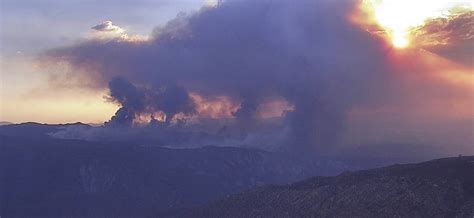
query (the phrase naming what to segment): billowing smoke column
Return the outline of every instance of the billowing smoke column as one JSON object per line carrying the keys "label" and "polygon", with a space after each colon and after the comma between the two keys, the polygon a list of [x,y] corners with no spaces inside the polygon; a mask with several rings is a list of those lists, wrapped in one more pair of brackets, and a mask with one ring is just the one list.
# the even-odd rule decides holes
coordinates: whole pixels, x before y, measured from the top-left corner
{"label": "billowing smoke column", "polygon": [[134,120],[136,116],[145,113],[153,114],[153,113],[158,111],[162,112],[166,115],[165,122],[169,123],[176,114],[181,113],[188,115],[194,113],[194,103],[189,96],[188,92],[184,88],[176,86],[163,87],[157,90],[142,87],[140,88],[135,86],[125,79],[120,77],[116,77],[109,82],[110,96],[111,100],[117,102],[122,106],[119,109],[107,124],[110,125],[130,126]]}
{"label": "billowing smoke column", "polygon": [[[47,54],[51,57],[60,57],[76,67],[89,69],[84,76],[95,79],[98,85],[105,86],[108,81],[112,99],[122,105],[110,122],[130,124],[135,115],[145,112],[163,111],[168,119],[178,113],[191,114],[196,110],[186,90],[192,91],[204,96],[224,95],[241,102],[241,108],[234,113],[235,118],[250,125],[255,122],[258,105],[271,98],[282,97],[294,106],[294,111],[285,114],[287,134],[285,144],[321,150],[337,143],[343,131],[346,113],[355,105],[367,104],[384,95],[384,89],[390,81],[390,74],[384,64],[386,46],[381,40],[349,22],[348,18],[357,1],[308,1],[304,0],[290,1],[240,1],[225,1],[214,8],[204,8],[192,15],[180,15],[162,28],[157,28],[152,39],[144,41],[137,41],[120,39],[103,41],[95,40],[84,42],[75,46],[53,50]],[[158,87],[167,87],[164,92]]]}
{"label": "billowing smoke column", "polygon": [[156,96],[157,100],[153,107],[165,113],[166,117],[166,122],[169,123],[174,116],[179,113],[186,115],[190,115],[195,113],[195,106],[186,89],[175,85],[171,85],[164,88],[164,90]]}
{"label": "billowing smoke column", "polygon": [[134,119],[136,114],[144,111],[145,107],[145,93],[141,90],[137,89],[135,86],[125,79],[121,78],[114,78],[109,82],[110,96],[112,100],[117,102],[121,104],[121,107],[110,120],[110,123],[117,124],[131,125]]}

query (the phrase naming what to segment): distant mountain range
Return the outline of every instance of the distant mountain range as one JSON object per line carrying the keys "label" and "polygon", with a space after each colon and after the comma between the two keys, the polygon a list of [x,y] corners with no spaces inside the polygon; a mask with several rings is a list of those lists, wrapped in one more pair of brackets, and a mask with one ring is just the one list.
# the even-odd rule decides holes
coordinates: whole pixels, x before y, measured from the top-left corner
{"label": "distant mountain range", "polygon": [[343,173],[339,176],[329,177],[316,177],[289,185],[277,186],[267,186],[246,191],[221,200],[204,207],[167,214],[162,214],[172,217],[474,217],[474,156],[440,159],[417,164],[395,165],[377,169]]}
{"label": "distant mountain range", "polygon": [[61,124],[45,124],[33,122],[29,122],[18,124],[13,124],[6,122],[4,123],[6,124],[0,125],[0,135],[6,136],[10,136],[26,138],[49,138],[49,133],[55,132],[60,130],[65,127],[70,126],[82,126],[89,127],[89,125],[79,122],[75,123]]}
{"label": "distant mountain range", "polygon": [[0,126],[13,124],[13,123],[5,121],[0,121]]}
{"label": "distant mountain range", "polygon": [[[403,165],[353,173],[347,172],[377,167],[408,160],[378,158],[321,157],[312,155],[272,152],[249,148],[208,146],[193,148],[167,148],[150,145],[146,146],[132,141],[92,141],[55,138],[50,134],[67,127],[94,128],[86,124],[78,123],[53,125],[32,123],[0,125],[0,216],[5,217],[145,217],[168,216],[230,216],[236,217],[259,216],[305,216],[310,215],[331,216],[356,215],[361,216],[396,212],[401,215],[407,214],[408,207],[416,215],[438,215],[471,214],[468,201],[472,203],[472,157],[434,161],[416,165]],[[332,176],[346,171],[338,177],[318,177],[291,185],[287,184],[315,176]],[[426,208],[434,208],[432,213],[426,214]]]}
{"label": "distant mountain range", "polygon": [[136,216],[140,217],[165,211],[196,206],[251,188],[271,184],[284,184],[317,175],[333,175],[344,171],[368,168],[385,164],[384,160],[340,160],[328,158],[305,157],[245,148],[208,146],[197,148],[175,149],[152,146],[143,146],[128,141],[104,142],[51,138],[50,133],[71,125],[89,126],[81,123],[58,125],[52,125],[33,123],[0,126],[0,214],[4,217],[30,217],[34,216],[51,217],[71,217]]}

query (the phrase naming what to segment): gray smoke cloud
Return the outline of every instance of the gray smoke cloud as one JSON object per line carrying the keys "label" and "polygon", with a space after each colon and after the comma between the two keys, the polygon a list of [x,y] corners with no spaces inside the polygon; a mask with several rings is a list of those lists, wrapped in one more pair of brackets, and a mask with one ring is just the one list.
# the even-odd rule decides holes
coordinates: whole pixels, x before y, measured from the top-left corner
{"label": "gray smoke cloud", "polygon": [[119,103],[121,107],[115,114],[107,124],[112,125],[123,125],[130,126],[137,115],[144,113],[152,113],[156,111],[161,111],[166,115],[165,122],[169,123],[175,114],[182,113],[188,115],[194,113],[195,109],[194,103],[189,96],[187,90],[181,87],[175,86],[162,87],[159,89],[153,89],[141,87],[137,87],[124,78],[116,77],[109,82],[110,98],[111,100]]}
{"label": "gray smoke cloud", "polygon": [[391,81],[390,70],[384,66],[387,45],[379,38],[350,23],[347,18],[356,5],[357,1],[311,1],[307,0],[287,1],[224,1],[216,7],[204,8],[198,12],[187,15],[181,14],[165,26],[155,30],[152,40],[140,41],[118,39],[105,41],[97,40],[86,41],[73,46],[55,49],[47,53],[46,57],[64,60],[77,68],[88,69],[81,76],[91,78],[101,87],[109,86],[111,99],[122,105],[109,123],[124,123],[129,125],[137,114],[153,111],[163,111],[169,118],[178,113],[194,114],[195,104],[189,97],[188,90],[207,96],[224,95],[241,102],[241,107],[234,113],[234,117],[246,126],[254,126],[258,105],[271,98],[282,97],[295,107],[284,116],[285,139],[282,143],[289,146],[322,151],[336,144],[344,130],[347,112],[356,105],[370,104],[388,93]]}
{"label": "gray smoke cloud", "polygon": [[136,114],[145,110],[145,93],[137,88],[128,81],[122,78],[114,78],[109,82],[110,96],[112,100],[117,102],[121,104],[121,107],[110,120],[110,123],[115,123],[120,124],[131,125],[134,119]]}

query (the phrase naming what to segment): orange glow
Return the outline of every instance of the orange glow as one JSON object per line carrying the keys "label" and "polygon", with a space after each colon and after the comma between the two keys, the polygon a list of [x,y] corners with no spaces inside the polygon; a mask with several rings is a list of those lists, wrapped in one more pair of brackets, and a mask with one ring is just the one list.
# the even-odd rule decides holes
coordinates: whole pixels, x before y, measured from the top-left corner
{"label": "orange glow", "polygon": [[2,97],[1,107],[0,120],[13,122],[17,123],[22,122],[31,122],[29,121],[47,123],[71,123],[75,122],[94,123],[102,123],[110,118],[118,108],[118,105],[108,103],[103,99],[104,93],[75,93],[73,98],[68,98],[64,96],[55,96],[41,93],[30,96],[23,95],[19,96],[6,96]]}
{"label": "orange glow", "polygon": [[163,112],[159,111],[157,112],[149,113],[145,113],[137,115],[136,116],[133,122],[136,124],[146,124],[150,123],[152,119],[153,119],[159,122],[165,122],[166,116]]}
{"label": "orange glow", "polygon": [[368,18],[374,23],[381,27],[392,43],[395,48],[404,48],[410,45],[411,31],[415,28],[423,25],[426,20],[430,18],[449,16],[451,8],[460,7],[472,10],[472,5],[474,4],[474,0],[451,0],[453,1],[440,0],[362,0],[361,10],[368,14]]}
{"label": "orange glow", "polygon": [[[459,88],[466,89],[474,91],[474,74],[472,74],[472,70],[469,66],[465,66],[425,50],[414,50],[410,51],[392,52],[390,60],[393,67],[399,72],[406,72],[405,75],[411,79],[415,79],[415,77],[419,77],[423,79],[425,84],[427,79],[432,80],[441,80],[445,85],[450,84]],[[413,76],[413,71],[419,72]]]}
{"label": "orange glow", "polygon": [[[226,96],[220,96],[209,98],[207,98],[196,93],[191,93],[190,96],[195,102],[197,106],[197,116],[201,118],[222,119],[229,119],[234,118],[234,113],[238,110],[240,106],[240,102],[236,102]],[[283,98],[274,98],[261,103],[258,107],[256,112],[258,117],[263,119],[279,117],[282,117],[286,111],[290,111],[294,109],[292,105]]]}
{"label": "orange glow", "polygon": [[259,106],[257,110],[258,116],[265,119],[265,118],[269,118],[282,117],[285,113],[285,112],[294,110],[294,106],[289,103],[289,102],[282,98],[277,98],[279,99],[275,99],[265,102],[264,102],[260,105]]}
{"label": "orange glow", "polygon": [[196,104],[197,108],[196,109],[199,117],[205,118],[218,119],[226,119],[233,118],[233,113],[238,110],[239,106],[240,106],[237,102],[233,102],[229,97],[225,96],[218,96],[210,98],[207,98],[196,93],[191,93],[190,96]]}
{"label": "orange glow", "polygon": [[452,61],[430,52],[423,50],[408,50],[406,51],[393,53],[390,59],[392,67],[396,72],[401,82],[399,86],[399,90],[407,93],[407,98],[413,102],[408,103],[413,106],[407,111],[402,108],[395,109],[411,115],[413,119],[418,120],[428,116],[431,120],[436,119],[457,120],[461,119],[468,120],[474,118],[474,75],[471,68]]}
{"label": "orange glow", "polygon": [[362,105],[352,108],[348,115],[348,130],[344,140],[348,143],[383,143],[387,141],[399,143],[413,143],[414,140],[422,144],[445,146],[449,145],[472,147],[472,123],[474,123],[474,76],[472,68],[468,67],[427,51],[416,49],[408,49],[406,50],[397,50],[389,54],[389,69],[393,70],[394,79],[398,80],[396,88],[398,94],[390,100],[374,105]]}

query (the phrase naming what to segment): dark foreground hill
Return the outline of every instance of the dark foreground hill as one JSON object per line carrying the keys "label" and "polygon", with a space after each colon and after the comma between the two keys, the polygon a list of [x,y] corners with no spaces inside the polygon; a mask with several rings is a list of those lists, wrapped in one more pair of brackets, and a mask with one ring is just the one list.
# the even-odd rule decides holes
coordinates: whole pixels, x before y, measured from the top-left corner
{"label": "dark foreground hill", "polygon": [[[42,139],[28,139],[0,136],[0,217],[141,217],[172,208],[191,207],[235,193],[256,186],[293,181],[321,173],[313,166],[278,158],[267,152],[256,150],[219,147],[207,147],[192,149],[173,149],[154,147],[139,147],[127,144],[113,143],[109,144],[72,140]],[[326,167],[336,170],[332,165]]]}
{"label": "dark foreground hill", "polygon": [[474,217],[474,156],[465,157],[440,159],[417,164],[395,165],[377,169],[346,173],[333,177],[317,177],[290,185],[278,186],[269,186],[253,189],[227,198],[204,207],[167,215],[181,217]]}
{"label": "dark foreground hill", "polygon": [[133,142],[113,141],[93,141],[58,139],[47,135],[67,125],[49,125],[32,123],[14,125],[0,126],[0,217],[143,217],[178,208],[186,208],[198,206],[250,188],[271,184],[284,184],[317,175],[333,175],[344,171],[372,167],[381,163],[369,161],[355,161],[314,158],[305,161],[301,156],[293,157],[280,153],[244,148],[210,146],[190,149],[174,149],[141,145]]}
{"label": "dark foreground hill", "polygon": [[167,211],[200,206],[242,191],[266,185],[286,184],[314,176],[332,176],[348,170],[366,169],[407,161],[382,157],[377,158],[321,157],[283,152],[272,152],[247,148],[210,146],[182,149],[157,147],[150,143],[145,143],[134,140],[97,141],[77,140],[54,138],[50,134],[70,126],[85,128],[94,128],[82,123],[58,125],[32,123],[0,126],[0,217],[153,217]]}

